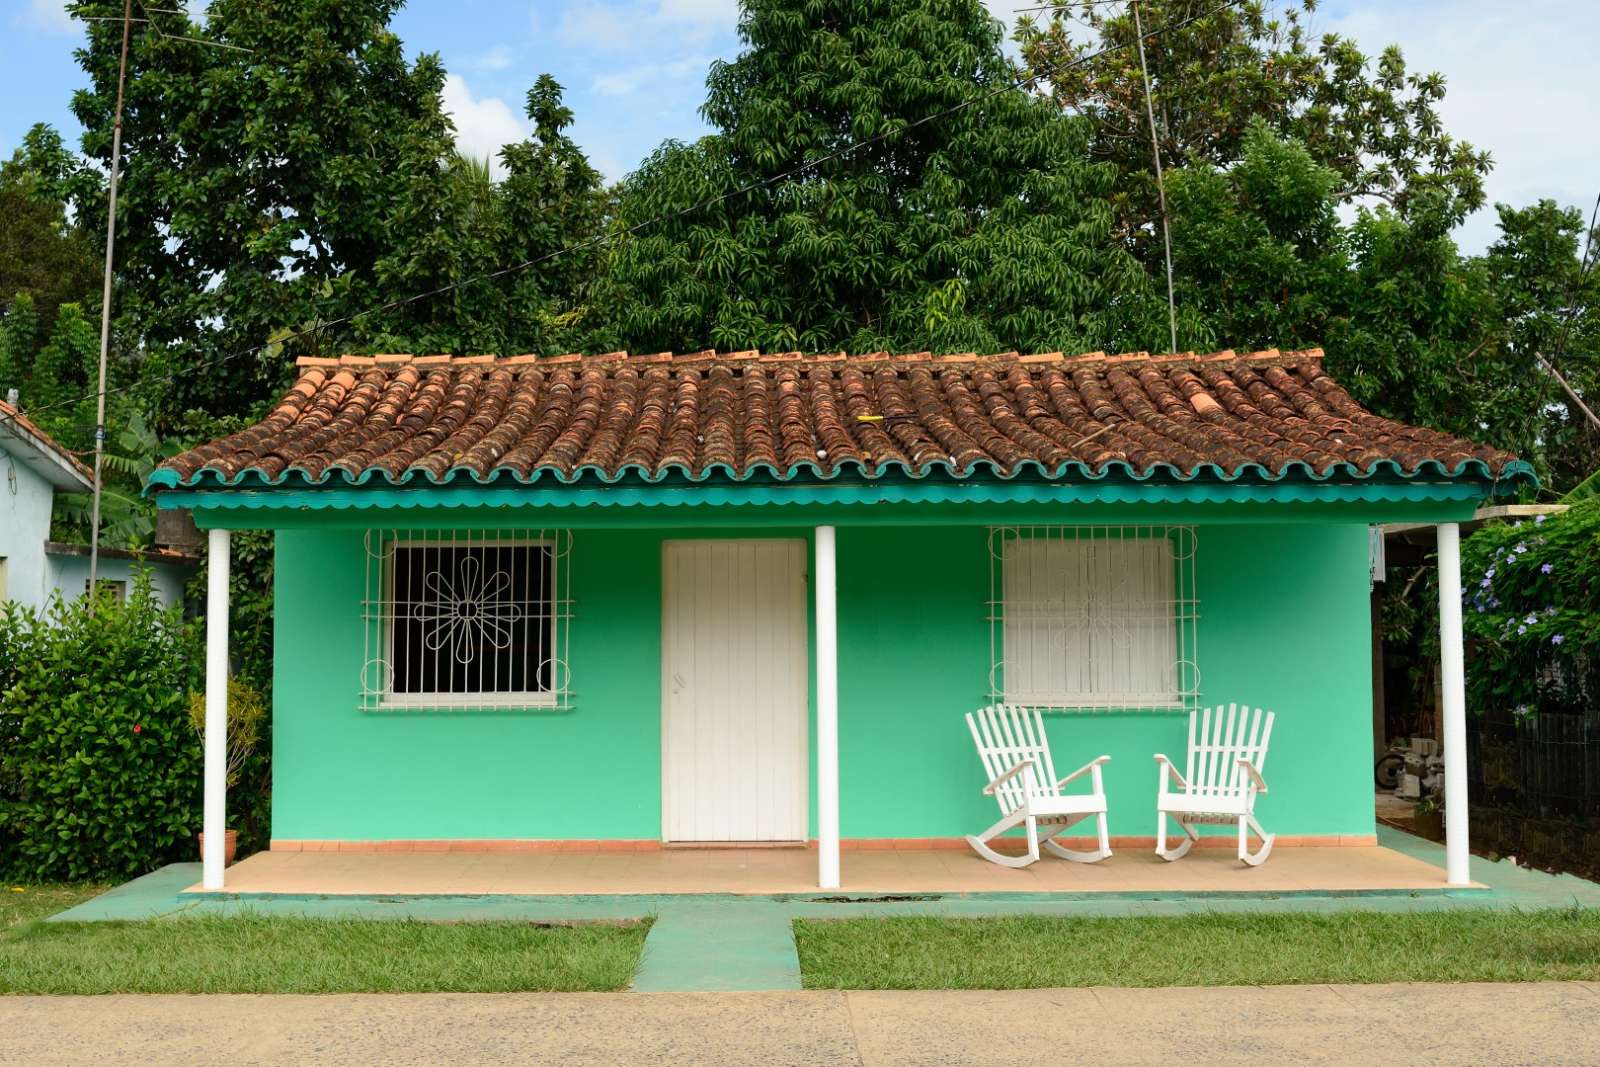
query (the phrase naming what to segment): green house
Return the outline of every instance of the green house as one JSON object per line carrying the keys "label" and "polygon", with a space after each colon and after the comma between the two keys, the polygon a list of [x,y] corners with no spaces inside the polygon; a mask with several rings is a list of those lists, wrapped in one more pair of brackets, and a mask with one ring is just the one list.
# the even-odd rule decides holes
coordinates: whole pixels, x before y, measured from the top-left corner
{"label": "green house", "polygon": [[[1369,528],[1390,521],[1439,526],[1451,882],[1467,880],[1457,525],[1483,501],[1532,481],[1529,466],[1498,450],[1370,415],[1325,373],[1317,351],[1166,356],[725,354],[301,359],[299,381],[262,423],[168,461],[149,480],[161,508],[190,508],[210,541],[209,715],[220,724],[225,696],[228,530],[270,528],[276,539],[273,848],[515,847],[520,843],[816,843],[821,886],[838,886],[840,848],[957,844],[995,818],[963,713],[998,702],[1042,708],[1058,764],[1071,767],[1102,754],[1114,847],[1150,846],[1159,753],[1183,753],[1191,710],[1237,701],[1276,711],[1268,790],[1255,810],[1283,845],[1373,840]],[[208,730],[205,886],[222,887],[222,729]]]}

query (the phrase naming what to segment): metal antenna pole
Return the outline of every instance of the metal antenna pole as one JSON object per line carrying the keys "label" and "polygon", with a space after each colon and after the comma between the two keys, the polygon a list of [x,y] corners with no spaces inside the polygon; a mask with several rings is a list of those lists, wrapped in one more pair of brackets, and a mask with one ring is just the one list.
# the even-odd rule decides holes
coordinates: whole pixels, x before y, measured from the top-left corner
{"label": "metal antenna pole", "polygon": [[1153,161],[1159,201],[1164,249],[1169,318],[1169,352],[1177,352],[1174,281],[1168,215],[1164,192],[1164,183],[1148,68],[1143,40],[1144,38],[1137,0],[1131,0],[1130,5],[1135,23],[1137,46],[1141,69],[1151,136]]}
{"label": "metal antenna pole", "polygon": [[104,444],[106,433],[106,387],[113,276],[114,240],[116,224],[117,196],[121,144],[124,89],[131,30],[131,0],[125,0],[120,63],[114,114],[113,152],[109,177],[108,218],[106,235],[98,373],[89,569],[88,592],[91,609],[96,600],[100,509],[101,505]]}

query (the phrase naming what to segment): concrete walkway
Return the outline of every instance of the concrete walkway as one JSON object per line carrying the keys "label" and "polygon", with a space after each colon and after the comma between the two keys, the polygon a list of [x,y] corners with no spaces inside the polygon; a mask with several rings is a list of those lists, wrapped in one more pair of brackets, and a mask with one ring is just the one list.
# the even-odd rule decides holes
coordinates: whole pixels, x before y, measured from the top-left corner
{"label": "concrete walkway", "polygon": [[233,1064],[640,1064],[885,1065],[1151,1064],[1202,1062],[1208,1064],[1593,1064],[1597,1057],[1589,1023],[1600,1010],[1600,984],[1525,984],[990,991],[552,994],[0,998],[0,1062],[10,1065]]}

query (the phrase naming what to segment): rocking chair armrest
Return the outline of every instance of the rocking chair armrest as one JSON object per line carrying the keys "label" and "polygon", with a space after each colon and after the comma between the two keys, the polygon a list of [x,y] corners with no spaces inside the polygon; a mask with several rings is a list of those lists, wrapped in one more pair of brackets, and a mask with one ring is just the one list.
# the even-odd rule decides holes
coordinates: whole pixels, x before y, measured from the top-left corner
{"label": "rocking chair armrest", "polygon": [[993,795],[996,789],[1010,779],[1035,766],[1035,761],[1030,759],[1022,761],[1001,775],[990,781],[981,791],[986,795]]}
{"label": "rocking chair armrest", "polygon": [[1186,790],[1189,788],[1189,784],[1173,763],[1163,754],[1156,754],[1154,758],[1169,777],[1177,783],[1179,787]]}
{"label": "rocking chair armrest", "polygon": [[1236,761],[1237,765],[1249,776],[1256,791],[1264,793],[1269,790],[1262,774],[1250,760],[1240,756]]}
{"label": "rocking chair armrest", "polygon": [[1060,779],[1054,784],[1057,789],[1085,774],[1090,772],[1095,768],[1109,761],[1110,755],[1102,755]]}

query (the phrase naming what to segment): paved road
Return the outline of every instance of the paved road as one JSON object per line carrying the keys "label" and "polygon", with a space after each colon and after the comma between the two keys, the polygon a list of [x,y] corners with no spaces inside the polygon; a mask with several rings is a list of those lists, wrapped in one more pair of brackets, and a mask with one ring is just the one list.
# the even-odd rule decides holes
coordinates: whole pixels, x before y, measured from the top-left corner
{"label": "paved road", "polygon": [[63,1064],[562,1064],[846,1065],[1109,1064],[1385,1064],[1596,1064],[1600,1053],[1591,1022],[1600,1012],[1600,983],[1545,983],[1520,985],[1402,985],[1130,990],[1120,989],[905,993],[839,992],[439,995],[0,997],[0,1064]]}

